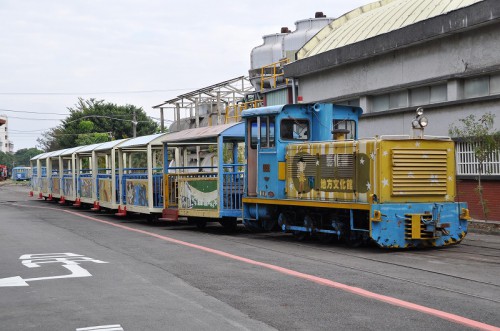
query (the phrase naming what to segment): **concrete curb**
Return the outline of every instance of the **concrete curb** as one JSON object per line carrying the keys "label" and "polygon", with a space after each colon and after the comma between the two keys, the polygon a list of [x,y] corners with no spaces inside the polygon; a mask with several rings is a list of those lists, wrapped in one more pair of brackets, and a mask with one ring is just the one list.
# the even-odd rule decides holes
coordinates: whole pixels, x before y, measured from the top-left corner
{"label": "concrete curb", "polygon": [[470,232],[487,234],[496,235],[500,235],[500,222],[498,221],[473,220],[472,220],[468,222],[470,223],[468,228]]}

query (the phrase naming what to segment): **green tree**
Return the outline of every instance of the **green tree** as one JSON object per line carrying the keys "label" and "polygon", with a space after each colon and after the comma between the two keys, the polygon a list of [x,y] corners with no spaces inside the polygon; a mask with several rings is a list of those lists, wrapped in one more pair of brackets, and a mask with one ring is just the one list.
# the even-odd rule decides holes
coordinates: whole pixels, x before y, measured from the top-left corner
{"label": "green tree", "polygon": [[0,152],[0,164],[7,165],[8,168],[11,169],[16,166],[30,166],[30,159],[39,154],[43,153],[43,151],[36,148],[26,148],[18,150],[16,153],[8,153]]}
{"label": "green tree", "polygon": [[142,108],[138,108],[132,105],[121,106],[101,100],[91,99],[86,100],[79,98],[77,104],[69,108],[70,114],[60,125],[44,133],[37,141],[40,147],[46,151],[51,151],[107,141],[115,139],[129,138],[133,136],[133,128],[134,112],[137,124],[137,136],[153,134],[158,132],[158,124],[148,117]]}
{"label": "green tree", "polygon": [[14,155],[10,153],[1,152],[0,150],[0,164],[5,165],[10,169],[11,168],[14,161]]}
{"label": "green tree", "polygon": [[478,118],[473,114],[458,120],[460,124],[459,125],[451,124],[449,131],[450,135],[471,144],[477,161],[477,168],[478,178],[477,176],[478,185],[476,189],[478,193],[484,218],[487,219],[489,211],[487,205],[487,201],[484,199],[482,181],[482,175],[485,174],[484,163],[490,159],[494,153],[500,150],[500,132],[493,129],[495,114],[487,113]]}
{"label": "green tree", "polygon": [[38,155],[44,152],[43,151],[36,148],[25,148],[19,150],[15,152],[14,157],[16,167],[17,166],[29,166],[30,164],[30,159],[37,155]]}

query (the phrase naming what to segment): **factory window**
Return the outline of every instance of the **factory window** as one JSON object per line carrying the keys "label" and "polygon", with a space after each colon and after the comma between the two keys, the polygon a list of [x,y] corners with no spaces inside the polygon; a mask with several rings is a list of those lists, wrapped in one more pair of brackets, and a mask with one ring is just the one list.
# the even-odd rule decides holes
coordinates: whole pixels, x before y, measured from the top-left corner
{"label": "factory window", "polygon": [[390,109],[394,109],[407,107],[408,105],[408,94],[406,90],[402,91],[401,91],[390,93],[389,95]]}
{"label": "factory window", "polygon": [[280,135],[281,139],[286,140],[308,140],[309,136],[308,131],[309,133],[309,121],[305,119],[282,119],[280,125]]}
{"label": "factory window", "polygon": [[389,94],[385,94],[383,95],[374,96],[373,99],[373,111],[376,112],[382,111],[390,109],[389,106]]}
{"label": "factory window", "polygon": [[428,104],[430,100],[430,87],[426,86],[422,87],[415,88],[410,90],[410,105],[412,106],[416,106],[426,104]]}
{"label": "factory window", "polygon": [[441,84],[439,85],[434,85],[430,87],[430,103],[435,103],[447,101],[447,84]]}
{"label": "factory window", "polygon": [[400,91],[374,96],[372,100],[372,104],[373,106],[372,111],[377,112],[387,110],[400,108],[404,108],[408,106],[408,92],[405,90]]}
{"label": "factory window", "polygon": [[489,76],[484,76],[486,77],[481,77],[468,79],[464,81],[464,98],[472,98],[485,96],[489,95]]}
{"label": "factory window", "polygon": [[426,86],[415,88],[410,90],[410,106],[417,106],[435,103],[447,101],[447,88],[446,84],[442,84],[438,85]]}
{"label": "factory window", "polygon": [[496,94],[500,94],[500,72],[499,74],[491,75],[490,78],[490,93],[491,95]]}
{"label": "factory window", "polygon": [[358,98],[356,99],[352,99],[338,102],[337,104],[339,105],[343,105],[359,107],[360,105],[360,99]]}

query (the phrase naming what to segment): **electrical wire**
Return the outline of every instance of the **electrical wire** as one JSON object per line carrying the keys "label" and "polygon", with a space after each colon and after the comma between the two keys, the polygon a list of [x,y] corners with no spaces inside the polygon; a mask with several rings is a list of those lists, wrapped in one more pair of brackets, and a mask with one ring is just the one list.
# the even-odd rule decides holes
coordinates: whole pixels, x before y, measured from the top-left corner
{"label": "electrical wire", "polygon": [[48,115],[57,115],[66,116],[71,115],[68,113],[64,113],[66,114],[61,113],[57,113],[45,112],[43,113],[31,111],[23,111],[7,109],[0,109],[0,111],[10,112],[21,113],[39,114]]}
{"label": "electrical wire", "polygon": [[62,96],[71,95],[89,95],[112,94],[138,94],[155,93],[170,92],[190,90],[196,90],[200,88],[179,88],[177,89],[151,90],[124,91],[111,91],[89,92],[0,92],[0,95],[40,95],[55,96],[64,95]]}

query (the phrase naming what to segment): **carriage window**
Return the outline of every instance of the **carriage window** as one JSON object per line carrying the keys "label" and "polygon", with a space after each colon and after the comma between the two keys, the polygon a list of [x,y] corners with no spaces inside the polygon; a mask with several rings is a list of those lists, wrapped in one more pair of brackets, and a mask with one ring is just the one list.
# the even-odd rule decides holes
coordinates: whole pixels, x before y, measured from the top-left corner
{"label": "carriage window", "polygon": [[[275,132],[274,117],[261,117],[260,126],[260,148],[269,148],[275,146]],[[251,148],[255,149],[257,145],[258,137],[259,132],[257,126],[257,121],[253,120],[251,123]]]}
{"label": "carriage window", "polygon": [[309,121],[304,119],[283,119],[280,124],[280,135],[281,139],[288,140],[309,140]]}
{"label": "carriage window", "polygon": [[334,120],[333,123],[333,139],[336,140],[336,136],[335,138],[336,133],[339,134],[345,134],[345,138],[343,139],[355,139],[356,137],[356,122],[353,120]]}

